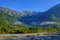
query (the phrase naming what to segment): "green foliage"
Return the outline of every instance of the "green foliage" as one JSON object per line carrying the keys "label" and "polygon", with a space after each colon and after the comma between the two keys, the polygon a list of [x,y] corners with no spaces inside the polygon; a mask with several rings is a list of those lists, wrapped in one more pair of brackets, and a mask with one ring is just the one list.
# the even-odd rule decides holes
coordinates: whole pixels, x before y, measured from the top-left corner
{"label": "green foliage", "polygon": [[[22,25],[14,25],[14,22],[17,22],[17,17],[20,17],[22,14],[20,14],[20,12],[16,12],[16,11],[11,10],[7,8],[2,8],[0,9],[0,34],[15,34],[15,33],[41,33],[41,32],[47,32],[47,33],[55,33],[55,32],[60,32],[60,27],[55,28],[55,27],[50,27],[49,25],[48,27],[42,27],[42,26],[27,26],[22,24]],[[52,19],[54,18],[54,20],[57,20],[58,23],[60,19],[59,18],[57,19],[54,15],[52,15]],[[58,24],[60,25],[59,23]],[[58,20],[59,19],[59,20]]]}
{"label": "green foliage", "polygon": [[35,26],[31,27],[23,27],[13,26],[7,25],[9,26],[4,25],[6,26],[0,26],[0,34],[9,34],[7,33],[11,34],[15,34],[26,33],[40,33],[44,32],[51,33],[55,33],[59,31],[60,29],[60,27],[56,29],[57,28],[51,27],[50,26],[45,28],[45,27],[36,26],[34,27]]}

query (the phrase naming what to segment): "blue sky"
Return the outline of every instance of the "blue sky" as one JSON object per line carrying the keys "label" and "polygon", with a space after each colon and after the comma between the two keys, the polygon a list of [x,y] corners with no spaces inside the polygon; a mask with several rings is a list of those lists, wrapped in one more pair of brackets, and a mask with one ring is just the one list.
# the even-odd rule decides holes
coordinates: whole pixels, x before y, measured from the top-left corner
{"label": "blue sky", "polygon": [[40,12],[44,11],[48,10],[48,9],[57,4],[60,3],[60,0],[0,0],[0,6],[1,6],[13,9],[13,10],[22,11],[27,10],[38,11],[42,11]]}

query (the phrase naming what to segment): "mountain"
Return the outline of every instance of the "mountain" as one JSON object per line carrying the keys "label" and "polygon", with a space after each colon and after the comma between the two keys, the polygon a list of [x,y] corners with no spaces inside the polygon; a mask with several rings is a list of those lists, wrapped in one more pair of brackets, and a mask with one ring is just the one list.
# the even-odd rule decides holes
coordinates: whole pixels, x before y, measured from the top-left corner
{"label": "mountain", "polygon": [[0,7],[0,26],[3,26],[7,24],[8,26],[8,24],[11,25],[12,25],[16,22],[18,22],[17,16],[18,17],[19,17],[23,15],[23,14],[17,11],[9,9],[9,8]]}
{"label": "mountain", "polygon": [[[56,5],[48,10],[44,12],[36,12],[37,11],[29,12],[29,11],[26,11],[24,12],[25,13],[25,15],[21,17],[18,18],[19,21],[21,21],[23,23],[28,25],[57,25],[60,24],[60,4]],[[30,13],[32,14],[30,15]],[[28,16],[27,14],[29,14]],[[26,14],[26,13],[28,13]]]}
{"label": "mountain", "polygon": [[60,27],[60,4],[56,5],[48,10],[44,12],[34,11],[26,10],[28,11],[19,12],[14,10],[8,9],[10,8],[0,7],[0,25],[6,25],[4,24],[15,25],[31,25],[32,27],[32,25],[36,26],[40,26],[51,25],[59,25]]}
{"label": "mountain", "polygon": [[60,4],[59,4],[57,5],[56,5],[48,10],[50,14],[51,13],[53,14],[57,17],[60,18]]}
{"label": "mountain", "polygon": [[[3,7],[0,7],[0,34],[9,34],[12,33],[10,34],[23,33],[38,33],[45,32],[45,31],[50,34],[50,32],[53,33],[59,32],[60,26],[60,15],[59,17],[60,13],[60,4],[57,5],[53,7],[47,11],[43,12],[35,11],[31,11],[29,10],[21,12],[7,8]],[[48,26],[48,27],[47,28],[47,26]],[[56,28],[56,26],[57,26],[57,27]],[[46,28],[45,29],[45,27],[46,27]],[[34,32],[34,30],[35,30],[35,31]],[[47,30],[48,30],[48,31],[47,32]]]}

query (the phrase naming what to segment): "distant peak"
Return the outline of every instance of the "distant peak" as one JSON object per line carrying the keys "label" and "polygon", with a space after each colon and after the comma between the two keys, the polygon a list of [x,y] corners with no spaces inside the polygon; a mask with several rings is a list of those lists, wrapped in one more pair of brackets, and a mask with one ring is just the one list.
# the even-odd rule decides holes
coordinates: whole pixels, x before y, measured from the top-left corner
{"label": "distant peak", "polygon": [[59,4],[54,5],[56,6],[60,6],[60,2]]}
{"label": "distant peak", "polygon": [[1,6],[0,5],[0,10],[3,9],[9,9],[9,8]]}
{"label": "distant peak", "polygon": [[60,2],[59,4],[57,4],[53,7],[60,7]]}
{"label": "distant peak", "polygon": [[56,5],[56,6],[60,5],[60,3]]}
{"label": "distant peak", "polygon": [[49,9],[50,10],[52,11],[53,9],[55,11],[60,10],[60,3],[58,4],[57,4]]}

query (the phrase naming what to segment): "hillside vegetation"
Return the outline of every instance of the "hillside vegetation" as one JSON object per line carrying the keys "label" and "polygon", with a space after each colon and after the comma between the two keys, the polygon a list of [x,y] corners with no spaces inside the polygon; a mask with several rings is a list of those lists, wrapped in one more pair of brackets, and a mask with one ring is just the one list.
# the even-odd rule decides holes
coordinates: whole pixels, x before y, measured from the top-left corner
{"label": "hillside vegetation", "polygon": [[48,27],[44,26],[46,27],[42,26],[37,26],[27,25],[23,24],[23,23],[18,25],[13,23],[20,21],[18,19],[18,17],[20,17],[24,16],[22,13],[14,10],[12,10],[8,8],[0,7],[0,34],[16,34],[20,33],[18,34],[23,33],[39,33],[43,32],[52,33],[60,32],[60,27],[58,26],[46,26]]}

